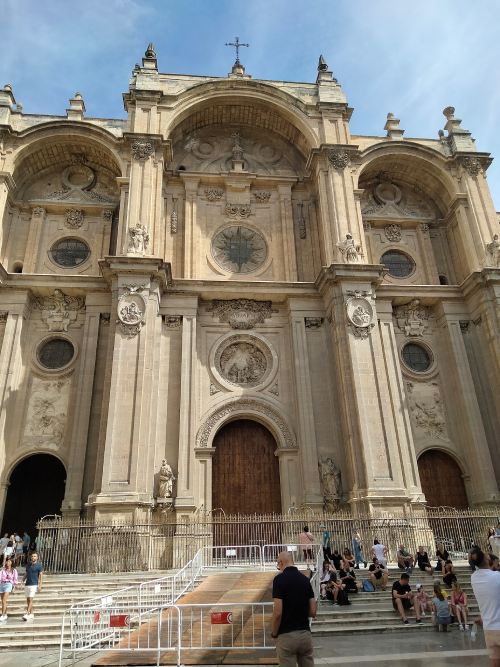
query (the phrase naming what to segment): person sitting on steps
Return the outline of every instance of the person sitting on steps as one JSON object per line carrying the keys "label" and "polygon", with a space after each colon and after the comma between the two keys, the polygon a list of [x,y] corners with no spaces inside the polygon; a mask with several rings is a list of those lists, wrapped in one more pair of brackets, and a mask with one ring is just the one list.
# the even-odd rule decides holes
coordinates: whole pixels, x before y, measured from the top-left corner
{"label": "person sitting on steps", "polygon": [[417,584],[416,589],[416,600],[419,605],[421,616],[425,616],[427,612],[432,613],[432,605],[431,600],[428,594],[424,589],[423,584]]}
{"label": "person sitting on steps", "polygon": [[451,607],[453,614],[457,619],[460,630],[468,630],[468,623],[467,625],[468,618],[467,595],[461,588],[459,583],[456,579],[452,584],[451,603]]}
{"label": "person sitting on steps", "polygon": [[414,564],[414,559],[412,555],[406,550],[403,544],[401,544],[397,552],[397,560],[399,568],[404,570],[408,573],[411,574]]}
{"label": "person sitting on steps", "polygon": [[454,571],[454,567],[452,562],[449,558],[444,564],[443,573],[443,582],[448,588],[452,588],[452,583],[458,581]]}
{"label": "person sitting on steps", "polygon": [[416,623],[421,623],[420,610],[420,606],[417,602],[409,584],[409,574],[405,572],[401,573],[399,581],[394,582],[392,589],[392,601],[394,610],[398,611],[404,624],[408,624],[409,622],[405,612],[409,610],[413,607],[416,615]]}
{"label": "person sitting on steps", "polygon": [[433,620],[436,631],[447,631],[451,620],[448,603],[439,584],[440,583],[434,583],[434,597],[432,601],[433,609]]}
{"label": "person sitting on steps", "polygon": [[418,550],[415,557],[415,562],[416,560],[418,566],[421,571],[425,571],[432,576],[433,570],[429,557],[423,546],[419,546]]}
{"label": "person sitting on steps", "polygon": [[375,589],[381,588],[385,591],[388,583],[388,574],[387,570],[383,564],[379,562],[377,558],[374,558],[372,563],[369,567],[369,573],[370,579]]}

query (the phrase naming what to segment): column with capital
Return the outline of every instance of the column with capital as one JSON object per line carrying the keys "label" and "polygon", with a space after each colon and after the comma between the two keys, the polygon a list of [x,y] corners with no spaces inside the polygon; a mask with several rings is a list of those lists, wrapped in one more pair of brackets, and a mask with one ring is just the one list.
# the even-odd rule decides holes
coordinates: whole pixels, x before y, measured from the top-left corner
{"label": "column with capital", "polygon": [[[0,220],[4,220],[5,213],[8,207],[9,198],[15,190],[15,184],[13,179],[9,172],[0,171]],[[0,225],[0,247],[3,247],[3,226]],[[0,149],[0,163],[2,156],[2,152]],[[1,137],[0,139],[0,147],[1,145]]]}
{"label": "column with capital", "polygon": [[278,193],[280,206],[281,226],[283,244],[285,280],[290,281],[297,281],[297,265],[295,239],[291,195],[291,184],[282,184],[278,186]]}
{"label": "column with capital", "polygon": [[197,242],[197,195],[199,179],[196,177],[187,176],[183,173],[181,177],[184,183],[185,189],[184,237],[184,278],[193,278],[195,274],[196,251],[198,247]]}
{"label": "column with capital", "polygon": [[43,228],[46,216],[46,212],[45,208],[36,205],[32,210],[25,255],[24,259],[23,270],[24,273],[35,273],[40,247],[40,241],[42,236]]}
{"label": "column with capital", "polygon": [[113,337],[112,357],[109,370],[109,393],[106,422],[99,455],[102,465],[96,491],[89,498],[89,505],[95,516],[119,516],[123,518],[138,520],[148,517],[154,501],[155,445],[154,429],[155,409],[158,391],[160,367],[158,360],[161,336],[160,297],[170,277],[169,266],[154,258],[121,258],[108,257],[103,267],[103,273],[110,283],[112,292],[111,328],[110,333]]}

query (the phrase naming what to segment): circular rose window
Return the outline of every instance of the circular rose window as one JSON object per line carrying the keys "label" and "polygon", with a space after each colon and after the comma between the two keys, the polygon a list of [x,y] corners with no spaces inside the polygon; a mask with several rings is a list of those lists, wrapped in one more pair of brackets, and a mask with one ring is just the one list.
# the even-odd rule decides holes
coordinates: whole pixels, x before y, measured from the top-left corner
{"label": "circular rose window", "polygon": [[249,273],[255,271],[263,265],[267,256],[267,248],[266,243],[262,235],[250,228],[238,225],[234,225],[226,228],[218,232],[215,236],[212,243],[212,253],[215,260],[223,269],[232,273]]}
{"label": "circular rose window", "polygon": [[394,250],[390,250],[383,254],[381,258],[381,263],[387,268],[390,275],[397,278],[405,278],[411,275],[415,269],[415,264],[412,258],[404,253]]}
{"label": "circular rose window", "polygon": [[86,261],[90,254],[90,250],[86,243],[78,239],[72,238],[66,238],[58,241],[51,247],[50,254],[53,261],[60,266],[66,268],[72,268],[78,266]]}
{"label": "circular rose window", "polygon": [[41,344],[37,351],[37,359],[41,366],[50,370],[55,370],[63,368],[69,364],[73,358],[75,350],[73,344],[65,338],[53,338]]}

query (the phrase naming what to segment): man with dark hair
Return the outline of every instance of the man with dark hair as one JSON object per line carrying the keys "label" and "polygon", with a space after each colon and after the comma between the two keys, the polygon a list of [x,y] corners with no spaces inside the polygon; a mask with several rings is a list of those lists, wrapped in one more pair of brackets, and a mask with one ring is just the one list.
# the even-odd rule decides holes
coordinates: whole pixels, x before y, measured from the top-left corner
{"label": "man with dark hair", "polygon": [[500,572],[491,570],[489,564],[489,560],[480,547],[475,547],[470,554],[476,568],[471,577],[471,585],[478,604],[482,619],[486,645],[489,651],[491,667],[500,667]]}
{"label": "man with dark hair", "polygon": [[313,647],[309,619],[316,617],[317,605],[309,579],[294,566],[292,557],[289,552],[282,552],[278,555],[277,566],[281,573],[274,578],[272,595],[273,599],[273,607],[271,631],[271,635],[276,641],[277,652],[280,666],[287,667],[314,667]]}
{"label": "man with dark hair", "polygon": [[414,595],[409,584],[409,575],[405,572],[401,573],[399,581],[394,582],[392,589],[392,601],[394,610],[398,611],[404,624],[408,624],[409,622],[405,612],[413,607],[414,607],[416,615],[416,623],[421,623],[419,604],[416,603]]}

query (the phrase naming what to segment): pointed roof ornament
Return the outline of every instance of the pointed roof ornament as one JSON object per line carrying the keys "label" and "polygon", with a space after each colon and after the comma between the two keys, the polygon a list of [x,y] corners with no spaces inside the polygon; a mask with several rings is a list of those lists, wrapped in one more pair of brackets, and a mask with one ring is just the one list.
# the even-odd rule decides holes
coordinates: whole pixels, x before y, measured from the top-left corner
{"label": "pointed roof ornament", "polygon": [[239,57],[239,49],[242,47],[247,47],[251,46],[247,43],[241,43],[237,35],[234,42],[225,43],[226,46],[233,47],[235,48],[236,58],[231,70],[231,72],[227,75],[230,77],[247,78],[251,78],[250,76],[245,74],[245,67],[241,63]]}
{"label": "pointed roof ornament", "polygon": [[334,78],[332,73],[329,69],[327,64],[322,54],[319,57],[317,69],[318,72],[316,82],[317,84],[323,82],[330,81],[328,82],[338,83],[336,78]]}
{"label": "pointed roof ornament", "polygon": [[148,59],[154,59],[157,57],[156,54],[155,47],[153,43],[149,43],[147,48],[145,52],[145,57]]}
{"label": "pointed roof ornament", "polygon": [[143,69],[157,70],[157,57],[154,44],[152,42],[149,43],[142,60],[142,65]]}
{"label": "pointed roof ornament", "polygon": [[400,140],[403,138],[404,130],[399,127],[400,119],[396,118],[393,113],[389,112],[387,115],[387,119],[384,128],[388,134],[386,136],[394,140]]}
{"label": "pointed roof ornament", "polygon": [[448,139],[451,140],[451,146],[453,153],[462,150],[476,150],[474,142],[470,131],[462,127],[461,126],[461,119],[455,118],[455,107],[449,106],[443,110],[443,115],[446,117],[447,121],[444,128],[448,133]]}

